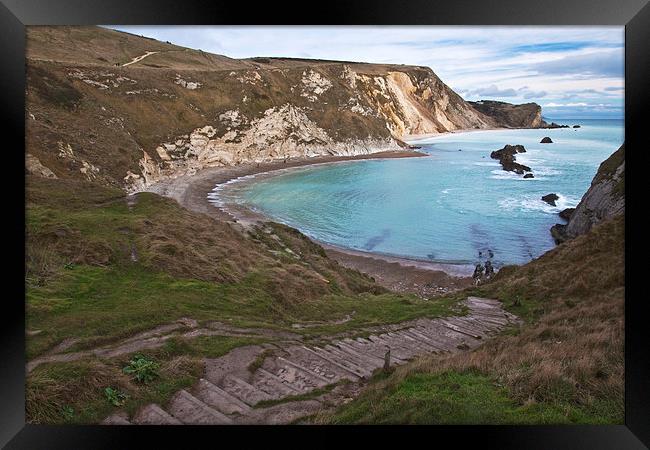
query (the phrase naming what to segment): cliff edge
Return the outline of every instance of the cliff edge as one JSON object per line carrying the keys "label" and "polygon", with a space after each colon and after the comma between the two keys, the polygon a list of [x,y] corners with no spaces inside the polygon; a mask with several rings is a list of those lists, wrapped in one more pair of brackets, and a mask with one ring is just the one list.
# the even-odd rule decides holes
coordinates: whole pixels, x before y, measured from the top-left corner
{"label": "cliff edge", "polygon": [[595,224],[624,213],[625,207],[625,148],[624,144],[601,164],[589,188],[574,211],[570,213],[567,225],[557,224],[551,228],[551,232],[557,244],[587,233]]}

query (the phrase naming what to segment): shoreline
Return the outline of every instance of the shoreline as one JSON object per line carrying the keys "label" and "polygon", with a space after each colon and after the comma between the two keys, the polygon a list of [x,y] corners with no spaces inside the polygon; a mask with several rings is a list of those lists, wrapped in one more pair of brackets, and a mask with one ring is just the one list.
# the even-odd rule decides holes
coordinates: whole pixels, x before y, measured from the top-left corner
{"label": "shoreline", "polygon": [[[171,179],[165,180],[148,187],[144,192],[153,192],[173,199],[186,208],[193,211],[207,214],[216,219],[247,226],[259,221],[272,221],[273,219],[244,207],[230,204],[226,205],[218,205],[210,201],[208,195],[214,193],[215,187],[243,178],[272,173],[286,169],[343,162],[420,157],[428,157],[428,154],[414,150],[398,150],[351,156],[330,156],[308,157],[259,163],[249,163],[236,166],[226,166],[207,168],[190,175],[184,175]],[[343,266],[361,271],[373,277],[384,286],[399,292],[410,292],[425,297],[444,293],[471,285],[471,274],[473,269],[466,265],[445,264],[359,251],[339,247],[310,238],[323,247],[329,256]]]}

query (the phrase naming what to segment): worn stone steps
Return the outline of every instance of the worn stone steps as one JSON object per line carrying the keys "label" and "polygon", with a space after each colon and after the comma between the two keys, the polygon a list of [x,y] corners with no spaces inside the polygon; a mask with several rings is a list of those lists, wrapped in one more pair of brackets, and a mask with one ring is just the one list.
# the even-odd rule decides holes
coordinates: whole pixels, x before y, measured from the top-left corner
{"label": "worn stone steps", "polygon": [[185,424],[192,425],[221,424],[233,424],[232,419],[203,402],[185,390],[181,390],[173,397],[167,409],[170,414]]}
{"label": "worn stone steps", "polygon": [[[316,413],[327,400],[329,392],[312,399],[278,403],[264,407],[257,405],[263,401],[280,400],[305,393],[346,380],[356,382],[369,377],[378,369],[384,366],[386,352],[390,349],[390,365],[399,365],[417,357],[429,354],[456,352],[473,348],[511,324],[520,321],[517,317],[502,310],[499,301],[470,297],[465,301],[470,310],[469,315],[434,319],[419,319],[406,326],[398,324],[375,329],[383,330],[364,338],[342,338],[317,346],[306,346],[292,337],[291,342],[240,347],[219,358],[206,360],[205,377],[196,384],[191,392],[182,389],[172,398],[166,410],[155,404],[144,406],[131,420],[123,413],[112,414],[102,424],[259,424],[288,423],[305,415]],[[267,349],[273,350],[252,373],[250,367]],[[333,388],[331,394],[348,385],[342,384]]]}
{"label": "worn stone steps", "polygon": [[221,388],[233,396],[250,406],[253,406],[261,401],[274,399],[273,397],[267,393],[255,387],[243,380],[233,375],[229,374],[223,378]]}
{"label": "worn stone steps", "polygon": [[133,419],[133,423],[139,425],[181,425],[182,422],[168,413],[157,404],[150,404],[142,408],[141,408]]}
{"label": "worn stone steps", "polygon": [[296,361],[300,364],[314,372],[322,376],[331,382],[339,381],[340,379],[345,378],[351,381],[358,381],[359,377],[340,367],[307,350],[302,346],[291,346],[286,350],[292,360]]}
{"label": "worn stone steps", "polygon": [[332,355],[330,355],[326,352],[320,349],[314,348],[302,347],[307,351],[312,353],[328,362],[334,366],[338,367],[346,372],[351,376],[361,379],[368,377],[365,371],[352,364],[347,364],[337,360],[338,358]]}
{"label": "worn stone steps", "polygon": [[253,375],[253,378],[251,384],[255,387],[265,392],[274,398],[280,398],[286,396],[297,395],[305,391],[287,382],[263,368],[259,368]]}
{"label": "worn stone steps", "polygon": [[243,415],[249,412],[251,408],[247,404],[205,379],[200,379],[195,390],[195,396],[209,406],[220,411],[221,412],[228,415],[236,414]]}

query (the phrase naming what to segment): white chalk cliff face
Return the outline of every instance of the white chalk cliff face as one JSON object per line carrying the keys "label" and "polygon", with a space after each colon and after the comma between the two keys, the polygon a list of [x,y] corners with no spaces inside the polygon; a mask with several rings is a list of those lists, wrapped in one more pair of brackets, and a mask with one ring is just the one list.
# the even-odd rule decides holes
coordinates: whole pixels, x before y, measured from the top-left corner
{"label": "white chalk cliff face", "polygon": [[128,191],[142,190],[159,181],[181,175],[190,175],[203,168],[221,166],[230,166],[248,163],[258,163],[291,158],[331,155],[346,156],[362,155],[381,151],[401,149],[395,140],[390,138],[378,139],[353,139],[342,141],[333,140],[325,131],[310,120],[301,108],[286,104],[278,108],[271,108],[265,111],[262,117],[250,120],[236,110],[229,110],[219,116],[220,124],[226,126],[226,132],[220,136],[211,124],[194,130],[188,135],[182,135],[172,142],[164,142],[154,150],[160,160],[155,160],[144,150],[144,157],[140,160],[141,176],[129,172],[125,178]]}
{"label": "white chalk cliff face", "polygon": [[[331,135],[309,117],[310,107],[295,106],[290,103],[267,109],[257,118],[248,117],[239,109],[231,109],[219,114],[217,121],[195,129],[168,142],[161,142],[154,152],[145,150],[140,162],[141,174],[128,173],[125,178],[127,190],[138,191],[167,178],[190,174],[207,167],[236,165],[294,158],[330,155],[345,156],[361,155],[401,148],[395,139],[411,134],[438,133],[467,128],[484,128],[496,126],[491,119],[473,110],[447,87],[430,71],[414,75],[405,72],[391,71],[384,75],[374,76],[359,74],[348,65],[342,65],[340,75],[334,80],[312,69],[302,72],[301,83],[290,88],[311,103],[323,102],[322,96],[330,89],[344,89],[353,95],[337,109],[379,120],[390,133],[383,136],[373,136],[370,132],[366,138],[339,138]],[[263,84],[263,77],[256,71],[237,78],[243,84]]]}
{"label": "white chalk cliff face", "polygon": [[[231,59],[100,28],[84,28],[82,43],[74,27],[38,28],[28,29],[27,137],[32,173],[87,179],[137,192],[163,180],[197,172],[203,168],[328,155],[359,155],[399,149],[404,135],[511,126],[507,119],[522,116],[515,126],[537,126],[527,119],[536,117],[535,104],[524,111],[517,105],[499,104],[482,113],[448,87],[427,67],[276,58]],[[87,49],[75,59],[70,56],[71,49],[82,47]],[[54,41],[70,46],[70,51],[59,48]],[[138,46],[138,55],[126,50]],[[97,36],[88,42],[89,33]]]}

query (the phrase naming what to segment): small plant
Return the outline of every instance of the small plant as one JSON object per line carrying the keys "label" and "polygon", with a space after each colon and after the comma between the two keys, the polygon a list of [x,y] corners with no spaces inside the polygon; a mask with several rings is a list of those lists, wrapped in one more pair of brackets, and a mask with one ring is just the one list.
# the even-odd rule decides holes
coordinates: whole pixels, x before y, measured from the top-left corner
{"label": "small plant", "polygon": [[122,406],[129,397],[124,393],[118,390],[111,387],[108,387],[103,390],[108,401],[114,406]]}
{"label": "small plant", "polygon": [[139,382],[146,384],[155,379],[158,375],[159,364],[156,362],[142,355],[137,354],[129,362],[129,363],[123,370],[124,373],[133,375],[134,378]]}

